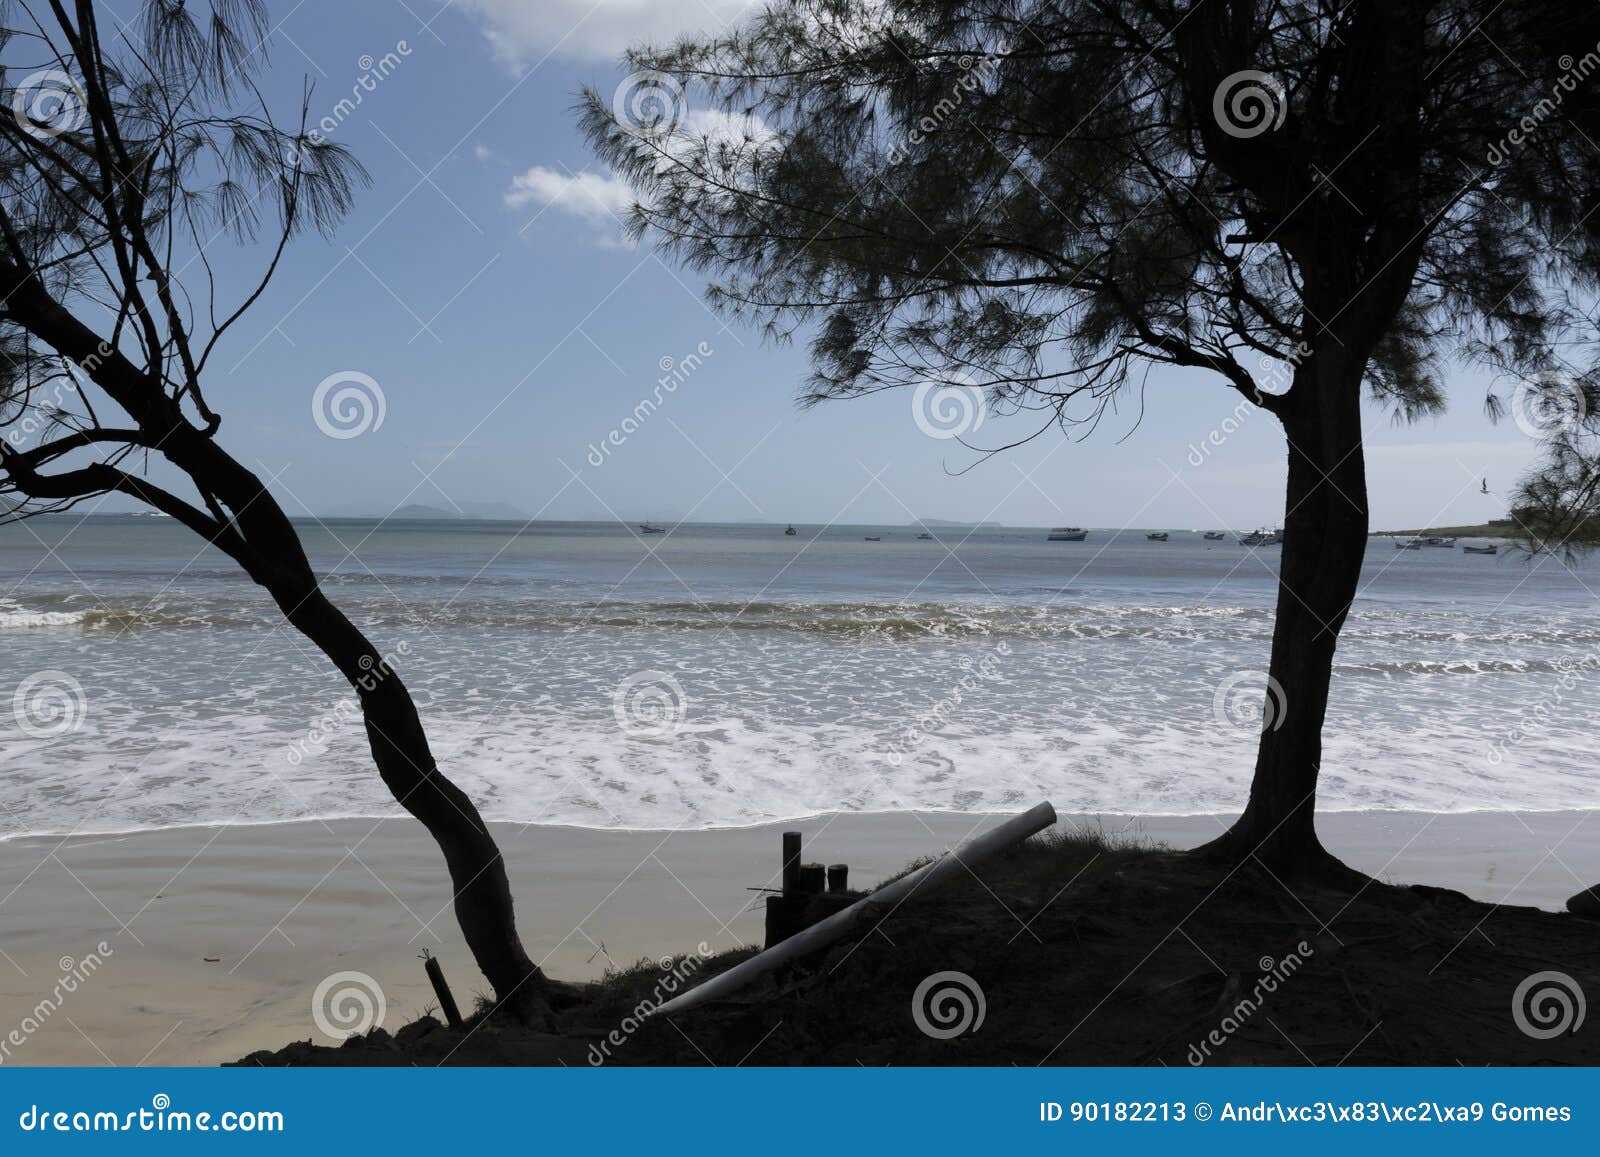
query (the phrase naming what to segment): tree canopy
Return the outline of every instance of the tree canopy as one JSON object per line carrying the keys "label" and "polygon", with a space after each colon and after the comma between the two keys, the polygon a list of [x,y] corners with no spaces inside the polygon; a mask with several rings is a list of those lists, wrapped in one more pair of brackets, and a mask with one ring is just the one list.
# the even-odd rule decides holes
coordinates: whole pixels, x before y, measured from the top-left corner
{"label": "tree canopy", "polygon": [[[645,119],[587,92],[583,122],[600,155],[638,191],[631,223],[689,265],[713,272],[713,299],[784,337],[810,322],[815,369],[806,396],[818,401],[936,377],[989,387],[1001,401],[1073,422],[1092,421],[1140,363],[1207,367],[1269,409],[1277,402],[1257,385],[1263,363],[1300,361],[1299,349],[1365,341],[1382,315],[1365,373],[1368,389],[1410,418],[1439,407],[1452,354],[1524,376],[1556,364],[1594,288],[1600,219],[1592,213],[1600,183],[1600,20],[1592,3],[1508,4],[1477,0],[1379,4],[1250,0],[804,0],[771,6],[731,34],[631,53],[628,65],[652,77],[667,108]],[[1315,272],[1353,245],[1347,274],[1330,282]]]}
{"label": "tree canopy", "polygon": [[[6,431],[0,493],[13,499],[10,519],[67,507],[114,488],[147,498],[158,492],[121,464],[160,445],[164,430],[186,421],[213,434],[222,420],[206,399],[202,377],[217,344],[264,290],[289,240],[304,229],[328,229],[345,214],[366,174],[345,147],[306,131],[304,101],[298,123],[280,125],[255,83],[270,23],[262,0],[218,0],[208,5],[150,0],[128,26],[85,0],[72,8],[7,0],[0,10],[0,274],[7,304],[0,316],[0,420]],[[266,232],[265,260],[255,282],[236,289],[237,275],[219,277],[206,247],[220,237],[249,241]],[[98,370],[101,382],[119,380],[112,397],[126,420],[104,423],[87,388]],[[98,452],[92,464],[50,475],[40,470],[84,449]],[[61,328],[69,308],[88,326]],[[103,36],[101,17],[117,23]]]}

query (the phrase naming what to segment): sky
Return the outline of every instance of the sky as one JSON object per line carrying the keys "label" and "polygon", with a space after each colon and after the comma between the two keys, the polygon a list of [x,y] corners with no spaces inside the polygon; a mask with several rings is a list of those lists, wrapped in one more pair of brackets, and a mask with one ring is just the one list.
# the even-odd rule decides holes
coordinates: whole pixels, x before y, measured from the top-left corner
{"label": "sky", "polygon": [[[268,97],[290,112],[309,78],[312,119],[335,119],[327,136],[354,149],[373,179],[334,236],[297,241],[267,292],[214,358],[208,398],[224,415],[223,444],[268,478],[289,511],[323,516],[385,513],[410,502],[468,512],[503,503],[533,518],[898,524],[921,518],[1045,525],[1239,528],[1281,522],[1285,447],[1271,417],[1237,410],[1239,397],[1210,374],[1157,370],[1085,441],[1052,431],[1025,447],[984,460],[923,418],[912,390],[800,410],[794,401],[807,369],[805,340],[779,347],[709,310],[702,277],[624,240],[618,219],[627,191],[587,150],[573,111],[582,84],[611,94],[626,77],[617,55],[632,42],[718,27],[750,8],[741,0],[433,0],[270,0],[276,30],[263,76]],[[1506,495],[1537,449],[1511,422],[1493,425],[1482,412],[1486,380],[1465,371],[1452,379],[1450,412],[1404,428],[1369,410],[1367,450],[1374,529],[1474,522],[1504,514]],[[1024,420],[988,414],[964,436],[975,445],[1002,445],[1033,429]],[[262,255],[218,237],[206,251],[214,264],[242,276]],[[346,391],[375,403],[330,437],[326,413]],[[658,410],[624,431],[639,401],[656,393],[666,365],[675,377]]]}

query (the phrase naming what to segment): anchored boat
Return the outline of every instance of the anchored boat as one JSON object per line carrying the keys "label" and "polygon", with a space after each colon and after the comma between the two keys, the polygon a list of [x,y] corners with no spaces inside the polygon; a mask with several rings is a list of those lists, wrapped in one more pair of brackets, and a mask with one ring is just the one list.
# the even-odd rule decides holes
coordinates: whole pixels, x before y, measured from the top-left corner
{"label": "anchored boat", "polygon": [[1047,537],[1047,541],[1085,541],[1087,534],[1087,530],[1083,528],[1072,527],[1052,528]]}

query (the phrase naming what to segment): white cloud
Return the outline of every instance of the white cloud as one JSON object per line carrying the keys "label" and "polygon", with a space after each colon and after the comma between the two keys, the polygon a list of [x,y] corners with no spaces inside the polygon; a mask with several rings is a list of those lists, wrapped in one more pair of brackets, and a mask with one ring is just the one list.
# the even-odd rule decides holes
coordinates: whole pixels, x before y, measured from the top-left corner
{"label": "white cloud", "polygon": [[621,217],[634,199],[626,182],[608,173],[585,172],[566,173],[535,165],[513,178],[511,188],[504,196],[505,203],[512,208],[536,210],[535,217],[551,210],[581,219],[595,229],[597,241],[608,246],[621,243]]}
{"label": "white cloud", "polygon": [[515,68],[536,64],[549,52],[576,58],[615,60],[626,48],[640,44],[665,44],[684,34],[722,31],[763,0],[543,0],[539,4],[523,0],[461,0],[460,7],[478,20],[498,57]]}

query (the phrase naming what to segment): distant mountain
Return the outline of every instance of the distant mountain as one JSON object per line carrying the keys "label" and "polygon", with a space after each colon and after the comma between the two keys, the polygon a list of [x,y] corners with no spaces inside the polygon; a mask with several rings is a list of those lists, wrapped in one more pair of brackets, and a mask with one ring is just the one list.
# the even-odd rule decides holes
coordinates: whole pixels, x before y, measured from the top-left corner
{"label": "distant mountain", "polygon": [[481,519],[525,521],[528,517],[514,506],[502,502],[466,503],[459,512],[423,504],[407,504],[396,509],[386,516],[391,519],[404,520],[444,520]]}
{"label": "distant mountain", "polygon": [[999,528],[1006,524],[993,521],[978,522],[927,518],[917,520],[908,525],[915,526],[925,526]]}

